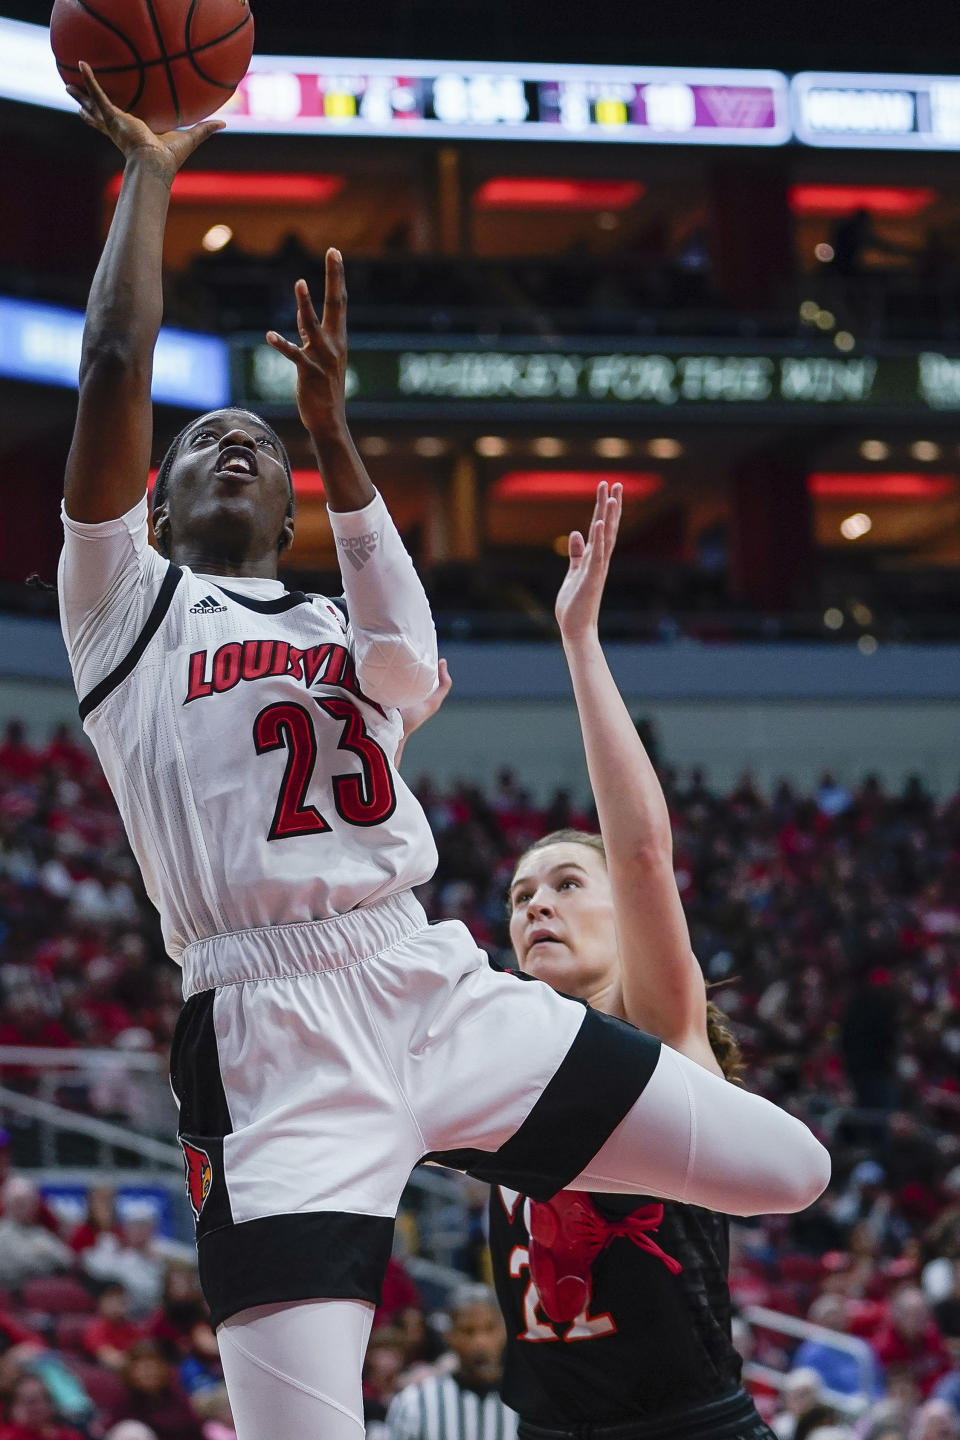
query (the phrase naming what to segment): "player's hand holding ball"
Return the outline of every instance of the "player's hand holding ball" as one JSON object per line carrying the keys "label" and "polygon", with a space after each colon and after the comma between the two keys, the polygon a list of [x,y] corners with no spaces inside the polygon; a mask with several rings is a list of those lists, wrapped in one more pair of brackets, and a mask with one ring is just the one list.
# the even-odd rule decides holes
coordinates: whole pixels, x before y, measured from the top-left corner
{"label": "player's hand holding ball", "polygon": [[185,161],[204,140],[223,127],[224,121],[206,120],[186,130],[174,130],[157,135],[144,121],[114,105],[102,89],[89,65],[81,61],[79,66],[85,86],[68,85],[68,91],[80,106],[83,119],[94,128],[110,138],[127,160],[136,152],[162,178],[170,183]]}
{"label": "player's hand holding ball", "polygon": [[622,485],[618,483],[611,488],[605,480],[598,487],[594,513],[586,538],[578,531],[571,532],[568,543],[569,567],[557,597],[555,612],[563,641],[576,641],[597,632],[600,604],[619,525],[622,507]]}
{"label": "player's hand holding ball", "polygon": [[60,74],[72,94],[72,87],[82,87],[81,62],[85,62],[96,72],[105,93],[118,109],[134,115],[157,133],[188,127],[214,114],[229,100],[247,71],[253,50],[254,26],[248,0],[152,0],[149,5],[134,4],[132,0],[98,0],[95,8],[79,0],[55,0],[50,23],[50,39]]}

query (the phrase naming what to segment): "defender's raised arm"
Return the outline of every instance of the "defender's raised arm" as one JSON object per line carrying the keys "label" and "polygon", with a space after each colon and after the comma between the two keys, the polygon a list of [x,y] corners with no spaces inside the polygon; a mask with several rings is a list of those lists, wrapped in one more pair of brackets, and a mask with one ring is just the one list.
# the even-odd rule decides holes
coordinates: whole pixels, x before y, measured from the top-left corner
{"label": "defender's raised arm", "polygon": [[208,120],[188,130],[156,135],[143,122],[112,105],[88,65],[81,65],[85,87],[68,87],[86,122],[112,140],[125,157],[123,184],[106,243],[89,295],[83,341],[77,421],[66,469],[65,500],[68,517],[82,523],[100,523],[126,514],[145,493],[152,441],[151,385],[153,354],[162,318],[162,247],[171,185],[178,170],[198,145],[223,126],[221,121]]}

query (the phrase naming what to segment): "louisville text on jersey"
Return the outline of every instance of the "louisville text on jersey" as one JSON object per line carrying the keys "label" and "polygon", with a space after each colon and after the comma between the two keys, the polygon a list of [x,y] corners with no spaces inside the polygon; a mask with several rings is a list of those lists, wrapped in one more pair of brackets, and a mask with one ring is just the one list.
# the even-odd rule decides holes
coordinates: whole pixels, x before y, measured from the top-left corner
{"label": "louisville text on jersey", "polygon": [[243,642],[227,642],[212,652],[206,649],[193,652],[189,658],[187,692],[183,704],[233,689],[242,681],[255,681],[272,677],[287,676],[302,681],[307,689],[316,684],[332,685],[344,689],[371,705],[382,715],[384,710],[364,694],[359,685],[353,659],[343,646],[330,642],[321,643],[304,650],[278,640],[248,640]]}

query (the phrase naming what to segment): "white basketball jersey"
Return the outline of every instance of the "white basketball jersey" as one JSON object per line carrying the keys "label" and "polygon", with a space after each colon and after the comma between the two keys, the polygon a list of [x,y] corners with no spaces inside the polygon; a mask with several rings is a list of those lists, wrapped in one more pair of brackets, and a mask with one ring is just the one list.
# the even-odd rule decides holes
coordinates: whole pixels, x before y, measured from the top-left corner
{"label": "white basketball jersey", "polygon": [[[189,941],[219,933],[325,918],[378,900],[427,880],[436,866],[436,850],[425,815],[392,764],[403,731],[399,710],[384,708],[363,694],[357,678],[350,627],[336,605],[322,597],[284,592],[278,583],[259,582],[259,588],[280,592],[268,600],[251,596],[258,583],[199,576],[138,546],[139,591],[154,599],[132,645],[91,689],[75,668],[84,726],[102,762],[150,896],[160,912],[166,945],[174,959]],[[107,601],[123,604],[123,578]]]}

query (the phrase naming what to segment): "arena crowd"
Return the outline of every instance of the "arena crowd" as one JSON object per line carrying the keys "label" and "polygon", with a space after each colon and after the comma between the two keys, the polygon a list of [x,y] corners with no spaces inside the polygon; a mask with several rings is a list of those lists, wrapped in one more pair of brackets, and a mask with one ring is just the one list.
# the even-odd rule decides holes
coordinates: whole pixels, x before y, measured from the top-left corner
{"label": "arena crowd", "polygon": [[[702,772],[679,775],[660,763],[674,826],[675,866],[697,956],[747,1055],[746,1083],[804,1117],[831,1147],[835,1179],[823,1199],[805,1214],[734,1226],[732,1275],[737,1345],[751,1365],[789,1373],[782,1393],[752,1368],[749,1388],[783,1440],[960,1440],[960,794],[938,801],[914,778],[894,794],[869,775],[853,786],[826,774],[813,794],[799,794],[787,781],[763,795],[747,775],[727,794],[717,793]],[[149,1216],[119,1212],[109,1190],[91,1190],[83,1223],[66,1223],[24,1172],[34,1165],[30,1131],[10,1115],[0,1144],[0,1440],[229,1440],[234,1431],[190,1250],[156,1234]],[[179,974],[166,958],[107,787],[85,742],[62,727],[42,743],[12,722],[0,741],[0,1046],[93,1047],[166,1054],[179,1009]],[[594,823],[562,789],[543,805],[526,794],[521,778],[506,768],[485,787],[414,780],[439,844],[440,867],[420,895],[433,919],[459,917],[494,959],[510,963],[504,898],[514,857],[532,840],[554,829]],[[418,1440],[409,1386],[439,1385],[479,1364],[496,1370],[503,1332],[480,1283],[488,1278],[482,1234],[462,1252],[467,1290],[445,1311],[429,1307],[399,1259],[393,1261],[367,1360],[365,1390],[371,1436]],[[139,1091],[106,1082],[59,1096],[61,1102],[142,1130],[150,1126]],[[864,1341],[860,1359],[818,1339],[797,1340],[747,1321],[757,1304]],[[0,1064],[0,1084],[29,1093],[36,1080],[29,1066]]]}

